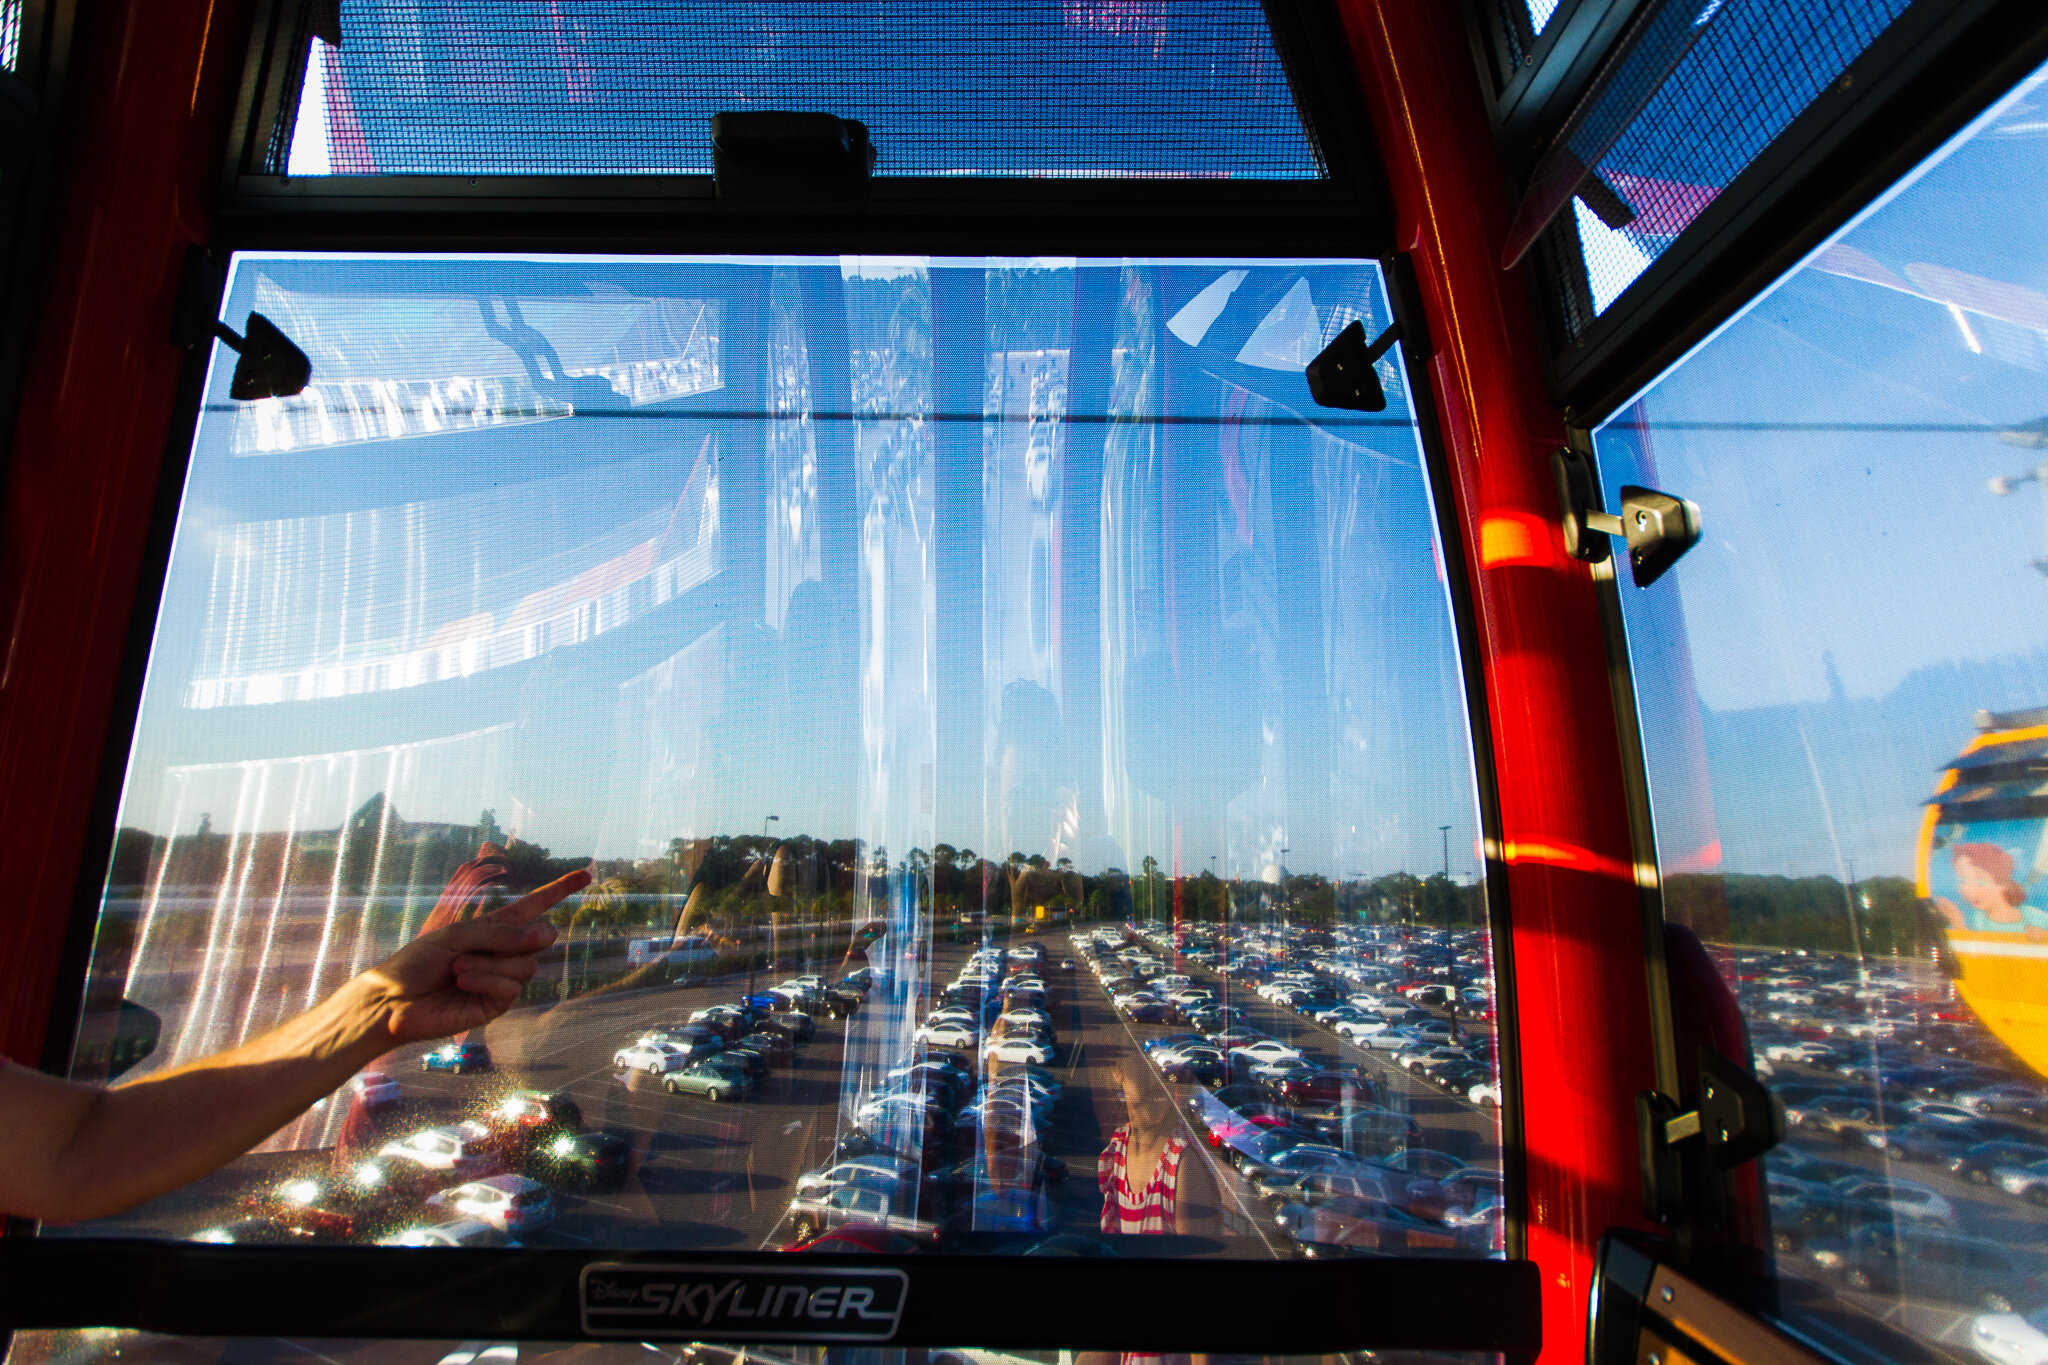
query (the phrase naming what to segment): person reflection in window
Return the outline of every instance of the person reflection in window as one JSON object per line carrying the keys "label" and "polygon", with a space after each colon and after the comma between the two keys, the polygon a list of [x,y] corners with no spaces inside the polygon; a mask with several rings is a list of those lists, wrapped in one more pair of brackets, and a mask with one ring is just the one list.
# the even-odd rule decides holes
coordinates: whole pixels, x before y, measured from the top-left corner
{"label": "person reflection in window", "polygon": [[588,873],[577,870],[519,899],[471,918],[450,917],[308,1010],[247,1044],[107,1089],[60,1079],[0,1060],[0,1212],[60,1223],[109,1216],[198,1179],[240,1156],[394,1047],[481,1027],[510,1008],[537,971],[536,954],[557,936],[542,917],[561,900],[589,883]]}
{"label": "person reflection in window", "polygon": [[[1212,1226],[1215,1204],[1204,1156],[1192,1148],[1168,1091],[1139,1053],[1119,1052],[1113,1065],[1114,1078],[1126,1106],[1127,1122],[1115,1130],[1098,1163],[1098,1181],[1102,1192],[1101,1232],[1114,1235],[1184,1234]],[[1076,1356],[1076,1365],[1209,1365],[1206,1355],[1086,1352]]]}
{"label": "person reflection in window", "polygon": [[1098,1180],[1102,1194],[1101,1231],[1108,1234],[1136,1235],[1192,1232],[1207,1225],[1213,1217],[1213,1199],[1194,1192],[1208,1183],[1202,1157],[1193,1151],[1167,1090],[1138,1053],[1122,1052],[1115,1058],[1114,1073],[1127,1110],[1127,1122],[1115,1130],[1098,1163]]}

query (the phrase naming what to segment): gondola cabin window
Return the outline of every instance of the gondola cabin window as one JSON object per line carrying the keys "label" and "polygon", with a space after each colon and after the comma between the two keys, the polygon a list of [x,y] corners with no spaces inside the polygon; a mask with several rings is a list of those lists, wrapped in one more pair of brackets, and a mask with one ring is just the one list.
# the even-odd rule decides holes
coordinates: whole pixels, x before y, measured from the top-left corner
{"label": "gondola cabin window", "polygon": [[2048,260],[2036,231],[2048,166],[2040,74],[2028,80],[1599,430],[1595,445],[1609,507],[1627,483],[1670,489],[1700,505],[1706,538],[1651,589],[1620,588],[1649,774],[1666,917],[1701,938],[1743,1006],[1755,1066],[1786,1104],[1790,1137],[1765,1159],[1777,1270],[1809,1291],[1784,1295],[1788,1313],[1835,1295],[1935,1344],[2015,1365],[2048,1347],[2043,1249],[2048,1232],[2048,576],[2042,529],[2048,402]]}

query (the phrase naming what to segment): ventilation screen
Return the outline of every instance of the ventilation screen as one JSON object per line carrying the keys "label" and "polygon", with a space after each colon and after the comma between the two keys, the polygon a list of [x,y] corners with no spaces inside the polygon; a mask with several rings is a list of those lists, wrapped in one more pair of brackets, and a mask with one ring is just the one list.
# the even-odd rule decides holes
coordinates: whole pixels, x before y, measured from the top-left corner
{"label": "ventilation screen", "polygon": [[[1552,229],[1566,237],[1575,229],[1581,246],[1592,313],[1601,314],[1761,152],[1905,10],[1910,0],[1819,0],[1795,6],[1764,0],[1685,0],[1696,8],[1691,20],[1695,35],[1685,55],[1597,164],[1574,204],[1574,223]],[[1645,97],[1617,89],[1614,94],[1637,103]]]}
{"label": "ventilation screen", "polygon": [[17,70],[19,65],[21,32],[23,13],[23,0],[0,0],[0,67],[10,71]]}
{"label": "ventilation screen", "polygon": [[704,174],[712,171],[708,120],[718,112],[756,109],[821,111],[865,121],[879,152],[878,175],[1316,179],[1325,172],[1303,124],[1258,0],[1134,4],[1126,0],[998,0],[966,7],[953,0],[838,0],[816,3],[713,3],[691,0],[572,6],[535,0],[341,0],[339,47],[316,39],[285,167],[290,174]]}

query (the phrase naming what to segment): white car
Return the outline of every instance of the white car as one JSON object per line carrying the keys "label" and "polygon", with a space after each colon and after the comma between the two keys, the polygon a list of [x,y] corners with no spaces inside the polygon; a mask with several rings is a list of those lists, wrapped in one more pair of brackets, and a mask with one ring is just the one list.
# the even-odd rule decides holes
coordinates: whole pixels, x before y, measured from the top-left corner
{"label": "white car", "polygon": [[914,1036],[916,1041],[938,1047],[951,1048],[972,1048],[977,1042],[977,1031],[968,1023],[950,1021],[919,1028]]}
{"label": "white car", "polygon": [[1970,1343],[1977,1353],[1998,1365],[2048,1365],[2048,1307],[2041,1307],[2023,1316],[2015,1313],[1983,1314],[1972,1320],[1969,1335]]}
{"label": "white car", "polygon": [[1277,1040],[1266,1039],[1231,1049],[1229,1056],[1233,1059],[1242,1056],[1255,1066],[1281,1062],[1299,1063],[1305,1061],[1305,1056],[1300,1050],[1289,1047]]}
{"label": "white car", "polygon": [[426,1206],[444,1215],[472,1218],[513,1236],[532,1233],[554,1222],[557,1211],[549,1189],[535,1180],[515,1175],[502,1175],[458,1185],[429,1197]]}
{"label": "white car", "polygon": [[1502,1088],[1499,1081],[1486,1081],[1473,1086],[1469,1091],[1467,1097],[1470,1102],[1481,1107],[1499,1107],[1502,1102]]}
{"label": "white car", "polygon": [[1933,1100],[1914,1100],[1903,1106],[1906,1113],[1919,1120],[1953,1124],[1965,1124],[1977,1122],[1981,1116],[1962,1105]]}
{"label": "white car", "polygon": [[1362,1042],[1371,1036],[1390,1032],[1393,1026],[1382,1016],[1356,1020],[1340,1020],[1333,1027],[1339,1037],[1356,1042]]}
{"label": "white car", "polygon": [[501,1230],[475,1218],[462,1218],[434,1226],[412,1228],[380,1239],[377,1245],[399,1247],[504,1247],[520,1245]]}
{"label": "white car", "polygon": [[1846,1198],[1855,1199],[1886,1206],[1897,1214],[1916,1221],[1932,1223],[1952,1223],[1956,1216],[1954,1206],[1944,1197],[1929,1187],[1906,1181],[1874,1180],[1836,1186]]}
{"label": "white car", "polygon": [[1764,1057],[1772,1061],[1784,1061],[1807,1064],[1818,1064],[1833,1055],[1834,1050],[1818,1042],[1807,1040],[1801,1040],[1796,1042],[1772,1044],[1764,1048]]}
{"label": "white car", "polygon": [[993,1040],[983,1052],[987,1059],[1003,1062],[1018,1062],[1049,1066],[1053,1060],[1053,1049],[1041,1042],[1025,1037],[1011,1037]]}
{"label": "white car", "polygon": [[613,1059],[614,1071],[622,1077],[628,1072],[639,1071],[657,1077],[681,1068],[691,1059],[685,1050],[668,1044],[643,1040],[618,1050]]}
{"label": "white car", "polygon": [[919,1171],[916,1163],[905,1158],[874,1154],[843,1160],[824,1170],[807,1172],[798,1177],[797,1190],[801,1195],[821,1196],[844,1185],[858,1183],[868,1185],[913,1182],[918,1178]]}
{"label": "white car", "polygon": [[484,1154],[490,1143],[490,1132],[482,1125],[471,1120],[455,1124],[432,1127],[384,1143],[377,1153],[378,1158],[395,1158],[413,1162],[427,1170],[462,1173],[474,1172],[490,1159]]}
{"label": "white car", "polygon": [[2048,1205],[2048,1158],[2025,1166],[2003,1166],[1995,1168],[1992,1173],[1993,1181],[2008,1193],[2022,1197],[2035,1204]]}
{"label": "white car", "polygon": [[400,1087],[383,1071],[366,1071],[353,1078],[349,1086],[352,1096],[366,1105],[394,1102],[401,1098]]}

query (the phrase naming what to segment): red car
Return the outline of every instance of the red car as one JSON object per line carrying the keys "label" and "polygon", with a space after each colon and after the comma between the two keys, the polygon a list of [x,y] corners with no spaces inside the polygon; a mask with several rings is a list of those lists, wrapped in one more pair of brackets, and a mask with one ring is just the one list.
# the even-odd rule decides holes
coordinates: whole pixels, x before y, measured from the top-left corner
{"label": "red car", "polygon": [[1235,1113],[1227,1118],[1221,1118],[1208,1125],[1208,1141],[1212,1147],[1220,1148],[1230,1146],[1259,1133],[1280,1130],[1301,1131],[1291,1115],[1277,1112],[1253,1112]]}
{"label": "red car", "polygon": [[1372,1104],[1377,1102],[1378,1089],[1374,1082],[1359,1072],[1326,1070],[1307,1076],[1289,1077],[1280,1083],[1279,1090],[1286,1102],[1292,1105],[1353,1103]]}
{"label": "red car", "polygon": [[906,1254],[923,1250],[923,1245],[904,1234],[883,1228],[857,1225],[842,1225],[809,1239],[793,1242],[781,1248],[785,1252],[832,1254]]}

